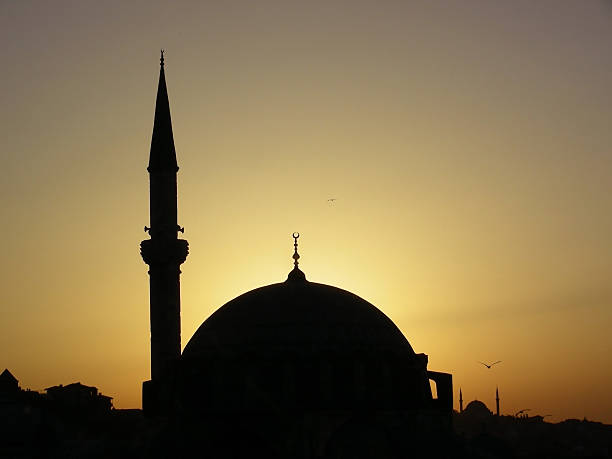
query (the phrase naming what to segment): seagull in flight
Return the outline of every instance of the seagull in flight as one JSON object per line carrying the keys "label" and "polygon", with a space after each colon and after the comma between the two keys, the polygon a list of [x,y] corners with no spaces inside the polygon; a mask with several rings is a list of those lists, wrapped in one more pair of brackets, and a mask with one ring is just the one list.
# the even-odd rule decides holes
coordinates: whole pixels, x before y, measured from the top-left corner
{"label": "seagull in flight", "polygon": [[485,366],[489,369],[490,369],[495,365],[502,362],[501,360],[499,361],[494,362],[490,364],[489,364],[482,362],[478,361],[478,363],[480,363]]}

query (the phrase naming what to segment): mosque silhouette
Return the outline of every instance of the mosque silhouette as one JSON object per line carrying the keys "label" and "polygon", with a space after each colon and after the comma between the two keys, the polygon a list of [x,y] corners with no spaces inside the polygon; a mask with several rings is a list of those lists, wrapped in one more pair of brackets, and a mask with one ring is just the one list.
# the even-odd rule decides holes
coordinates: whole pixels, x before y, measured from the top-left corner
{"label": "mosque silhouette", "polygon": [[150,180],[150,227],[144,227],[151,237],[141,242],[141,254],[150,270],[151,379],[143,383],[143,410],[149,417],[169,419],[175,441],[204,457],[329,458],[399,458],[421,453],[433,457],[446,457],[452,435],[453,377],[447,373],[428,371],[428,355],[416,353],[397,326],[375,306],[350,292],[331,286],[309,281],[298,265],[298,234],[294,233],[294,266],[285,281],[246,292],[221,307],[202,323],[181,354],[180,301],[180,266],[188,256],[188,242],[177,235],[184,230],[177,223],[177,163],[164,69],[164,56],[162,51],[154,124],[148,169]]}

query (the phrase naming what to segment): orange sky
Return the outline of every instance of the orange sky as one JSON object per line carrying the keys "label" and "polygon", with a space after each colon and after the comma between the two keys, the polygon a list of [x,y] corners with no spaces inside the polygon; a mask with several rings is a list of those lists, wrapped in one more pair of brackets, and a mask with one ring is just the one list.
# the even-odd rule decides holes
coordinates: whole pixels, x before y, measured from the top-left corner
{"label": "orange sky", "polygon": [[[504,414],[527,408],[556,420],[585,417],[612,423],[611,397],[612,235],[612,91],[612,7],[608,2],[563,0],[365,2],[263,0],[212,4],[201,2],[1,2],[0,33],[3,42],[0,111],[3,144],[0,217],[4,250],[0,274],[0,370],[7,366],[25,388],[37,389],[76,381],[97,386],[120,407],[139,407],[141,383],[149,377],[148,278],[138,250],[148,219],[148,158],[158,74],[159,47],[167,49],[166,71],[179,165],[179,220],[192,247],[181,277],[183,346],[210,312],[246,290],[284,280],[291,267],[292,231],[300,231],[301,266],[310,280],[346,288],[376,305],[395,321],[417,351],[429,354],[430,369],[451,372],[466,401],[481,399],[492,409],[498,384]],[[489,371],[476,361],[504,360]]]}

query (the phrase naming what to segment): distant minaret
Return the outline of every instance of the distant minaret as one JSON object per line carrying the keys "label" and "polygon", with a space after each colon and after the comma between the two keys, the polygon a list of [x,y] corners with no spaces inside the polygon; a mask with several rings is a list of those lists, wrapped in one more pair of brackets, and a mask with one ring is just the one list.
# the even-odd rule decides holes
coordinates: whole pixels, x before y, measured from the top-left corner
{"label": "distant minaret", "polygon": [[180,319],[180,266],[186,259],[188,252],[188,242],[178,238],[178,232],[184,232],[177,224],[177,164],[164,69],[164,53],[162,49],[153,131],[148,168],[150,183],[150,227],[144,226],[151,238],[141,242],[141,254],[145,263],[149,265],[150,285],[151,373],[151,380],[143,384],[143,409],[151,413],[163,410],[168,406],[175,365],[181,354]]}
{"label": "distant minaret", "polygon": [[500,416],[500,402],[498,390],[498,387],[496,387],[496,415],[499,416]]}
{"label": "distant minaret", "polygon": [[458,412],[462,413],[463,411],[463,402],[462,391],[460,387],[459,398],[459,403],[460,411]]}

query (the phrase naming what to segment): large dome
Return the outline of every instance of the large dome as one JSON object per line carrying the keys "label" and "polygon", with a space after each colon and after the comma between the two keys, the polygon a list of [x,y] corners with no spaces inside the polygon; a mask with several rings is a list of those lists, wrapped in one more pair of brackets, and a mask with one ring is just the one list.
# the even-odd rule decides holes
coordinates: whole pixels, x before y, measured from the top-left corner
{"label": "large dome", "polygon": [[287,281],[252,290],[227,303],[214,313],[201,325],[183,351],[180,363],[180,406],[187,412],[225,413],[235,411],[273,411],[291,409],[343,409],[357,406],[387,409],[416,408],[424,406],[431,398],[426,367],[428,358],[423,354],[416,354],[402,333],[388,317],[373,305],[350,292],[330,286],[306,281],[303,273],[296,268],[290,274]]}
{"label": "large dome", "polygon": [[216,311],[202,324],[184,349],[183,360],[195,359],[204,354],[246,352],[266,353],[279,351],[320,352],[387,352],[411,356],[415,353],[402,333],[388,317],[373,305],[361,298],[347,291],[327,285],[306,281],[302,276],[290,276],[287,281],[262,287],[248,292],[232,300]]}

